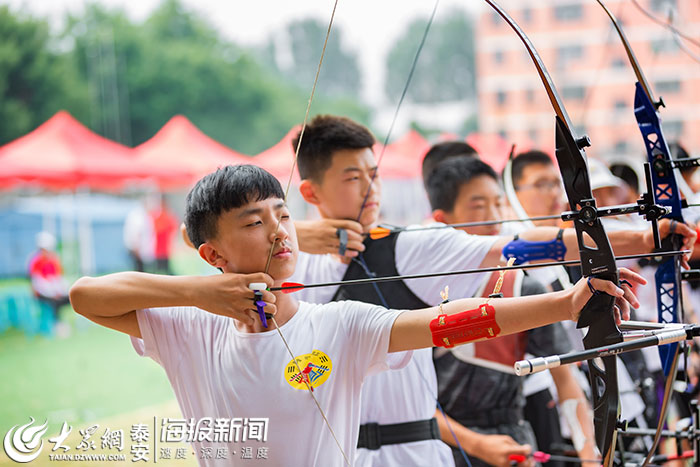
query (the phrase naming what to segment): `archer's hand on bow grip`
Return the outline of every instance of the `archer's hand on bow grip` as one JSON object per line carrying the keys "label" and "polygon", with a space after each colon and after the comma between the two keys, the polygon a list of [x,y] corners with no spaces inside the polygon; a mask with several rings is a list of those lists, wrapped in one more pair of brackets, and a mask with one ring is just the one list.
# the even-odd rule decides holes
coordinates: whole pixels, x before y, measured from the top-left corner
{"label": "archer's hand on bow grip", "polygon": [[[600,313],[604,310],[608,310],[612,307],[614,311],[614,323],[619,324],[621,319],[629,319],[629,307],[638,308],[640,304],[631,287],[625,283],[643,285],[648,282],[640,275],[626,268],[619,268],[620,286],[609,280],[598,278],[591,278],[591,284],[598,293],[593,295],[588,285],[588,279],[583,278],[570,290],[572,294],[572,310],[576,310],[571,320],[578,321],[579,327],[590,326],[590,320],[596,317],[595,313]],[[611,328],[610,333],[615,334],[615,330]]]}

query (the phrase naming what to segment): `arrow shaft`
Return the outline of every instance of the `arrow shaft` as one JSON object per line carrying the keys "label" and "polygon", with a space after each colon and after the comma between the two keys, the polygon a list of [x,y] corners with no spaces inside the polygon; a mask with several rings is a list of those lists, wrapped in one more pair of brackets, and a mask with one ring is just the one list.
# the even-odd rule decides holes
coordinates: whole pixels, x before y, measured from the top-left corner
{"label": "arrow shaft", "polygon": [[[274,292],[276,291],[295,290],[335,286],[357,285],[427,278],[439,276],[450,276],[513,270],[526,269],[532,269],[555,266],[579,265],[581,260],[569,260],[565,261],[548,262],[533,264],[470,269],[453,271],[446,271],[434,273],[428,273],[409,275],[402,275],[341,281],[326,282],[313,284],[299,284],[292,286],[283,286],[271,287],[267,290]],[[637,259],[651,257],[662,257],[673,256],[688,253],[687,249],[682,251],[626,255],[615,257],[615,259],[620,260]]]}

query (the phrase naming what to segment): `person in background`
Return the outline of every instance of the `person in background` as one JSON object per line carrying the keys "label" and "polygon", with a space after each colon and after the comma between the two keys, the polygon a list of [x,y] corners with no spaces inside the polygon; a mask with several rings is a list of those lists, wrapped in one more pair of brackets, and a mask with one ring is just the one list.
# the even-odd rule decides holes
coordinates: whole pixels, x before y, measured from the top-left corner
{"label": "person in background", "polygon": [[[524,358],[526,353],[539,357],[570,352],[573,346],[560,322],[498,340],[493,340],[447,349],[435,349],[434,356],[438,385],[438,399],[448,415],[457,420],[462,426],[487,435],[497,443],[538,446],[532,426],[524,418],[525,397],[523,393],[524,379],[513,374],[513,363]],[[504,199],[498,176],[489,165],[475,157],[447,159],[435,168],[429,178],[427,188],[434,220],[446,224],[503,220]],[[559,396],[559,403],[575,437],[575,446],[582,459],[592,459],[597,456],[590,408],[571,368],[563,366],[550,370]],[[546,293],[545,287],[536,280],[522,271],[515,271],[505,277],[501,291],[505,297],[518,297]],[[473,235],[499,235],[499,224],[461,228]],[[488,296],[500,275],[496,272],[485,277],[481,287],[475,296]],[[456,465],[466,465],[453,446],[453,453]],[[478,459],[471,459],[471,464],[477,467],[489,465]],[[548,430],[559,430],[555,417]],[[443,441],[454,446],[450,436],[444,436]],[[441,433],[448,433],[447,427],[441,423]],[[459,437],[463,432],[455,428]]]}
{"label": "person in background", "polygon": [[153,260],[154,240],[153,228],[152,223],[147,211],[146,205],[147,201],[143,200],[129,212],[126,218],[123,231],[123,241],[126,248],[132,261],[132,268],[134,271],[143,272],[149,269]]}
{"label": "person in background", "polygon": [[[513,160],[512,169],[513,184],[517,198],[529,217],[544,216],[559,214],[566,209],[563,197],[563,190],[559,171],[552,159],[547,153],[537,150],[531,150],[517,155]],[[535,226],[558,226],[560,222],[557,218],[553,220],[534,221]]]}
{"label": "person in background", "polygon": [[155,272],[172,275],[172,271],[170,265],[170,257],[172,249],[172,243],[174,235],[179,225],[177,218],[172,214],[167,205],[165,198],[161,197],[160,201],[155,209],[151,209],[148,213],[150,220],[151,218],[154,240],[154,248]]}
{"label": "person in background", "polygon": [[465,157],[479,157],[475,148],[465,142],[457,140],[458,141],[447,141],[435,144],[427,151],[423,159],[422,166],[422,174],[424,186],[427,187],[428,180],[432,172],[441,162],[454,157],[464,156]]}
{"label": "person in background", "polygon": [[62,337],[67,337],[69,328],[66,323],[60,323],[59,312],[60,307],[69,303],[68,292],[68,285],[63,276],[63,270],[59,259],[55,252],[56,240],[54,236],[48,232],[42,231],[36,235],[37,250],[32,256],[29,262],[28,271],[31,283],[32,291],[39,301],[46,303],[52,310],[57,334]]}
{"label": "person in background", "polygon": [[[552,158],[544,152],[535,150],[522,153],[515,157],[512,169],[513,183],[516,195],[528,217],[557,214],[570,207],[564,201],[560,175]],[[546,450],[563,441],[551,428],[559,417],[555,404],[556,388],[551,382],[547,383],[546,372],[529,376],[523,388],[527,398],[525,413],[526,418],[533,426],[541,449]],[[604,164],[593,158],[588,158],[589,174],[592,190],[599,206],[624,202],[621,198],[626,195],[620,189],[624,184],[621,180],[613,176]],[[644,411],[644,404],[626,367],[619,360],[618,365],[619,386],[621,395],[624,419],[635,420]],[[557,282],[551,283],[550,267],[539,271],[533,277],[556,290],[563,285],[557,276]],[[603,222],[609,231],[624,229],[624,225],[617,219],[605,218]],[[573,343],[580,342],[580,331],[568,322],[564,325]],[[580,267],[572,267],[567,269],[572,283],[580,278]],[[515,223],[503,225],[510,232],[515,233],[524,227]],[[627,225],[626,229],[637,229],[637,224]],[[627,221],[636,221],[633,216],[625,216]],[[542,221],[556,224],[560,221]],[[644,222],[644,227],[648,229],[648,223]]]}
{"label": "person in background", "polygon": [[[592,193],[598,207],[624,204],[628,200],[630,196],[627,184],[621,178],[614,176],[610,170],[603,161],[591,157],[588,160],[589,174]],[[648,223],[639,216],[617,216],[628,228],[630,222],[648,227]],[[605,218],[604,225],[608,227],[610,218]]]}
{"label": "person in background", "polygon": [[639,197],[639,177],[636,171],[631,166],[623,162],[611,164],[610,170],[613,175],[623,180],[627,187],[627,198],[625,203],[635,203]]}
{"label": "person in background", "polygon": [[[693,167],[680,168],[679,171],[685,181],[694,193],[698,193],[700,190],[700,183],[695,175],[698,168],[697,166],[691,166]],[[673,160],[690,158],[689,154],[681,144],[677,142],[673,142],[668,145]]]}

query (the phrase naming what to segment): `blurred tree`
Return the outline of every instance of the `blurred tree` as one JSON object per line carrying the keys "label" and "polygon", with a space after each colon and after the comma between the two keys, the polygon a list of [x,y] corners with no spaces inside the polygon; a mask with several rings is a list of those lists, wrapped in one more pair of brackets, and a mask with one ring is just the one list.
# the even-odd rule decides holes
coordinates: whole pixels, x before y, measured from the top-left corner
{"label": "blurred tree", "polygon": [[[186,10],[179,0],[165,0],[143,24],[131,23],[122,11],[110,11],[96,5],[89,6],[83,16],[69,19],[67,35],[75,39],[75,55],[90,86],[93,104],[92,127],[111,138],[135,145],[147,140],[174,114],[184,114],[206,134],[240,152],[254,154],[272,145],[295,124],[302,120],[310,88],[302,90],[261,66],[252,54],[221,39],[213,28],[197,15]],[[367,119],[367,111],[353,103],[347,107]],[[328,108],[321,95],[318,108]]]}
{"label": "blurred tree", "polygon": [[[472,99],[476,95],[475,82],[474,28],[471,18],[462,10],[455,9],[435,20],[431,27],[428,37],[420,56],[407,96],[415,102],[425,103]],[[387,59],[387,78],[385,82],[385,92],[392,101],[398,100],[403,89],[417,48],[422,37],[427,23],[425,18],[413,22],[390,50]]]}
{"label": "blurred tree", "polygon": [[[288,24],[286,29],[269,40],[264,49],[264,56],[267,62],[283,76],[303,89],[311,89],[317,69],[328,26],[310,18],[308,19],[296,20]],[[342,30],[338,25],[334,25],[329,38],[319,79],[318,92],[326,96],[359,98],[361,86],[361,76],[356,53],[342,46]]]}
{"label": "blurred tree", "polygon": [[8,6],[0,6],[0,123],[0,144],[6,143],[31,131],[61,108],[68,110],[80,118],[86,116],[87,96],[82,92],[83,86],[79,81],[70,55],[58,51],[56,43],[50,38],[48,24],[44,20],[30,18],[10,10]]}

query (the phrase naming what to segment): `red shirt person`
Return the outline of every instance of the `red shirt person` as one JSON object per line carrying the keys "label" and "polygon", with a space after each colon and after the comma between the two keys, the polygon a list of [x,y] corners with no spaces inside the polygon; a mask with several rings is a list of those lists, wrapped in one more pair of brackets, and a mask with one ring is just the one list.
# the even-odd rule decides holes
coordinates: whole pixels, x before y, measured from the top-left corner
{"label": "red shirt person", "polygon": [[156,271],[167,274],[172,274],[170,267],[169,260],[171,253],[173,236],[179,225],[177,218],[170,212],[164,199],[163,198],[158,208],[150,211],[149,216],[152,222],[154,239],[154,256],[156,264]]}
{"label": "red shirt person", "polygon": [[31,282],[32,289],[36,297],[40,300],[48,303],[53,308],[54,316],[58,320],[58,311],[61,306],[69,303],[68,294],[68,286],[63,277],[63,271],[58,257],[54,252],[56,241],[53,235],[47,232],[40,232],[36,238],[38,250],[34,253],[29,262],[28,271]]}

